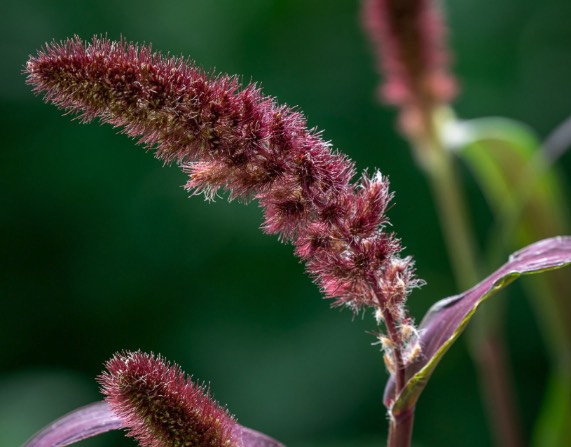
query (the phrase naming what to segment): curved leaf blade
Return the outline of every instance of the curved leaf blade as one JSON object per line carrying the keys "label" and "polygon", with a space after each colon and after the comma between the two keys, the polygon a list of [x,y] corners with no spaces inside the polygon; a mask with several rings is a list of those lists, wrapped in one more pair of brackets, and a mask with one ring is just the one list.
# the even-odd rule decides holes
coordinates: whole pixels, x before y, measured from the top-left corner
{"label": "curved leaf blade", "polygon": [[239,439],[241,439],[241,446],[246,447],[285,447],[284,445],[272,438],[262,433],[246,427],[239,425],[237,425],[235,430],[239,432]]}
{"label": "curved leaf blade", "polygon": [[[570,118],[549,137],[542,146],[533,130],[519,122],[503,118],[494,117],[451,123],[448,128],[456,138],[455,152],[465,163],[478,183],[494,215],[495,224],[489,231],[488,259],[500,259],[509,247],[519,247],[543,238],[566,233],[571,228],[566,189],[567,185],[554,163],[559,153],[567,149],[571,128]],[[571,302],[567,294],[571,287],[571,275],[558,271],[555,275],[543,276],[538,280],[523,283],[534,309],[551,358],[551,367],[548,390],[558,390],[548,392],[541,408],[534,432],[532,446],[555,447],[562,444],[556,439],[571,439],[571,427],[567,422],[571,417],[571,393],[564,390],[571,390]],[[480,334],[489,331],[483,326],[496,324],[488,318],[479,318]],[[491,309],[492,320],[499,317],[499,312]]]}
{"label": "curved leaf blade", "polygon": [[113,430],[121,429],[124,425],[117,415],[111,410],[106,402],[98,402],[77,409],[69,413],[58,419],[40,431],[23,445],[23,447],[63,447],[100,434]]}
{"label": "curved leaf blade", "polygon": [[395,396],[395,381],[393,376],[390,377],[385,390],[384,400],[385,406],[395,414],[414,405],[438,363],[466,326],[478,308],[480,304],[520,276],[560,268],[571,264],[571,236],[559,236],[534,243],[511,255],[509,261],[484,280],[464,293],[442,300],[434,304],[424,317],[419,327],[419,342],[422,348],[422,355],[406,369],[407,384],[399,396]]}
{"label": "curved leaf blade", "polygon": [[488,202],[497,222],[493,233],[498,235],[504,240],[494,241],[502,246],[506,243],[528,244],[537,239],[564,233],[568,225],[567,207],[564,182],[555,167],[550,165],[541,149],[540,143],[533,132],[526,126],[515,121],[503,118],[485,118],[456,123],[462,130],[463,139],[456,142],[459,146],[455,152],[466,164],[472,172]]}
{"label": "curved leaf blade", "polygon": [[[77,409],[63,416],[41,430],[23,445],[23,447],[64,447],[109,431],[125,428],[124,422],[114,413],[106,402],[96,402]],[[236,424],[233,432],[240,441],[240,447],[285,447],[283,444],[264,434],[249,428]]]}

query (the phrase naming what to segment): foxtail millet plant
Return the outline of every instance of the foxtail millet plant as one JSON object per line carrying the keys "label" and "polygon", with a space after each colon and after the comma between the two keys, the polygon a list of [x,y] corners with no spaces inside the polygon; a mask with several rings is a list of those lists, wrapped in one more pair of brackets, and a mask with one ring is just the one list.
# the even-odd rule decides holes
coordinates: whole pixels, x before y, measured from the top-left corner
{"label": "foxtail millet plant", "polygon": [[440,9],[434,0],[363,0],[361,13],[363,25],[373,46],[376,59],[377,69],[383,76],[383,82],[379,88],[379,96],[381,100],[399,107],[401,131],[415,138],[427,138],[426,134],[431,132],[431,115],[438,107],[448,104],[454,98],[457,89],[456,82],[448,67],[450,56],[445,43],[446,30]]}
{"label": "foxtail millet plant", "polygon": [[220,406],[210,397],[208,388],[204,385],[198,385],[175,364],[171,364],[162,357],[137,351],[117,353],[106,364],[106,369],[98,378],[105,401],[85,406],[62,417],[42,430],[25,444],[29,447],[63,447],[111,430],[123,429],[143,447],[285,447],[280,443],[263,434],[240,425],[226,409]]}
{"label": "foxtail millet plant", "polygon": [[169,364],[159,356],[148,355],[141,352],[118,353],[105,364],[107,370],[98,378],[107,401],[112,410],[122,419],[129,430],[128,434],[136,439],[142,447],[159,447],[163,446],[182,447],[206,446],[211,447],[239,447],[242,443],[237,429],[238,425],[226,409],[220,407],[209,397],[207,388],[195,384],[184,374],[178,366]]}
{"label": "foxtail millet plant", "polygon": [[[446,110],[454,98],[456,91],[456,82],[449,70],[450,55],[446,47],[446,33],[441,6],[436,0],[362,0],[362,23],[372,44],[376,63],[384,80],[381,99],[399,107],[401,132],[409,141],[418,163],[428,177],[437,208],[456,282],[460,290],[471,287],[479,278],[480,258],[455,162],[443,139],[443,129],[452,114]],[[509,365],[501,337],[487,329],[480,329],[480,340],[472,342],[472,357],[479,367],[480,379],[491,415],[489,423],[494,427],[498,444],[507,447],[520,447],[522,443],[519,433],[520,429],[508,372],[504,365]]]}
{"label": "foxtail millet plant", "polygon": [[187,61],[163,56],[146,47],[95,37],[89,45],[77,38],[49,45],[27,64],[28,83],[48,101],[89,121],[96,118],[120,128],[148,148],[155,150],[156,157],[166,162],[177,162],[190,177],[186,187],[193,194],[203,192],[207,198],[214,198],[221,187],[228,193],[230,199],[257,199],[264,211],[263,230],[295,245],[295,253],[306,262],[308,272],[313,276],[325,295],[357,312],[365,308],[373,308],[378,319],[385,322],[391,343],[392,361],[398,371],[404,365],[401,353],[412,332],[409,328],[412,323],[405,310],[404,303],[411,289],[421,283],[414,275],[412,258],[399,256],[402,247],[394,234],[385,231],[386,220],[385,212],[391,196],[388,189],[388,180],[378,172],[371,176],[365,174],[355,183],[350,182],[355,173],[353,165],[346,157],[332,150],[316,131],[307,129],[305,118],[298,112],[277,103],[253,85],[241,86],[237,78],[224,75],[210,76]]}
{"label": "foxtail millet plant", "polygon": [[[533,240],[567,231],[560,217],[567,204],[557,202],[554,192],[561,186],[553,173],[550,178],[552,195],[539,192],[547,180],[543,167],[548,163],[538,141],[532,160],[523,160],[521,142],[525,138],[536,139],[513,121],[512,128],[502,129],[508,121],[496,121],[497,127],[488,125],[485,121],[461,122],[455,118],[451,105],[456,92],[456,83],[449,69],[450,57],[447,45],[442,4],[436,0],[362,0],[362,24],[372,44],[376,64],[384,80],[381,99],[399,107],[401,133],[407,139],[420,167],[427,176],[439,217],[456,285],[461,290],[473,286],[486,268],[483,259],[494,257],[516,238],[515,247]],[[470,351],[478,371],[489,420],[496,444],[505,447],[522,447],[524,437],[504,339],[501,302],[477,318],[470,332]],[[552,351],[557,350],[551,381],[566,389],[571,385],[568,365],[570,313],[563,290],[568,287],[556,284],[565,282],[560,279],[545,282],[544,290],[531,292],[531,298],[541,302],[537,306],[544,333],[551,333],[556,326],[558,335],[547,341]],[[490,248],[484,253],[478,245],[463,188],[457,157],[461,160],[476,177],[484,195],[492,205],[498,231],[491,237],[499,247]],[[562,408],[569,408],[570,397],[557,397],[548,400],[542,413],[545,420]],[[542,430],[559,432],[549,438],[571,437],[571,431],[561,428]],[[508,204],[515,197],[518,204],[513,208]],[[475,150],[479,155],[466,156]],[[500,174],[492,180],[494,170]],[[464,136],[458,140],[453,134]],[[512,139],[519,134],[520,141]],[[505,178],[504,184],[497,180]],[[516,227],[527,227],[524,231]],[[565,396],[569,393],[556,393]]]}
{"label": "foxtail millet plant", "polygon": [[279,105],[253,85],[241,86],[237,78],[224,75],[208,75],[190,62],[152,52],[151,48],[96,37],[88,44],[77,37],[60,43],[53,42],[27,62],[27,82],[48,101],[72,113],[79,113],[82,122],[96,118],[117,127],[156,153],[156,157],[166,162],[175,162],[191,176],[186,187],[193,195],[202,192],[211,200],[221,188],[233,199],[257,199],[264,211],[263,230],[292,243],[326,297],[357,312],[371,307],[378,322],[384,322],[386,333],[379,335],[387,367],[395,373],[398,391],[405,385],[405,368],[420,352],[413,323],[404,306],[410,290],[423,284],[415,277],[412,258],[400,256],[401,244],[393,233],[384,231],[387,221],[385,211],[391,198],[387,179],[378,172],[369,177],[365,172],[355,184],[350,181],[355,174],[352,162],[329,147],[317,131],[308,129],[303,115],[286,106]]}
{"label": "foxtail millet plant", "polygon": [[[408,447],[411,441],[415,404],[438,362],[459,335],[481,303],[517,276],[571,264],[571,238],[556,238],[540,242],[516,253],[505,265],[466,293],[435,303],[417,330],[405,306],[409,292],[423,283],[415,276],[413,258],[403,256],[399,239],[386,229],[389,223],[385,214],[392,196],[387,178],[379,172],[363,173],[356,181],[353,162],[332,148],[315,129],[309,129],[303,114],[264,95],[255,84],[243,85],[237,77],[207,73],[188,60],[156,54],[150,47],[95,36],[89,43],[77,38],[51,43],[29,59],[25,69],[28,83],[49,102],[87,122],[96,118],[117,127],[151,151],[164,163],[175,163],[190,176],[185,188],[192,194],[204,194],[210,201],[221,192],[230,199],[257,200],[264,213],[263,231],[291,244],[326,297],[356,313],[371,310],[385,332],[377,334],[390,375],[383,399],[389,415],[389,447]],[[158,357],[137,352],[118,354],[107,363],[107,371],[99,378],[106,401],[70,413],[32,438],[25,447],[59,447],[110,430],[125,428],[145,447],[280,447],[279,442],[237,424],[227,411],[212,402],[203,389],[190,381],[179,369]],[[408,65],[391,62],[394,78],[389,82],[390,99],[403,107],[403,113],[421,116],[419,123],[431,115],[433,109],[452,94],[451,80],[441,69],[442,57],[433,58],[424,53],[405,53]],[[406,1],[394,14],[412,15],[420,24],[434,24],[434,17],[416,6],[427,3]]]}

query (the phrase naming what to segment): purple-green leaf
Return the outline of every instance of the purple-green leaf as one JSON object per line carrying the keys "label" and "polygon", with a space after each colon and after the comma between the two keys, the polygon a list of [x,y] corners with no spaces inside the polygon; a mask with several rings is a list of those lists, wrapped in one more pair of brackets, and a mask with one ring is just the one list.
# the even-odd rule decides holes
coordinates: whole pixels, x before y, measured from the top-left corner
{"label": "purple-green leaf", "polygon": [[571,264],[571,236],[561,236],[534,243],[511,255],[508,262],[484,280],[464,293],[442,300],[434,304],[419,325],[419,342],[423,353],[405,369],[407,382],[400,395],[395,396],[395,376],[390,377],[385,390],[384,403],[395,414],[405,409],[413,407],[439,361],[464,329],[482,302],[520,276],[559,268]]}

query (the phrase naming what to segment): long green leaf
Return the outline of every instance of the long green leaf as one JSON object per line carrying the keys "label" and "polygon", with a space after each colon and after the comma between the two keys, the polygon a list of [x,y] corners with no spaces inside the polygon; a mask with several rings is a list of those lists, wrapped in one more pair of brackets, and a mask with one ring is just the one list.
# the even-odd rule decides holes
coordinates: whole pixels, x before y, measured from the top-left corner
{"label": "long green leaf", "polygon": [[486,198],[496,218],[497,225],[493,232],[504,238],[503,246],[530,244],[534,240],[566,232],[568,227],[567,204],[565,198],[563,182],[554,167],[549,165],[545,158],[538,140],[529,128],[518,122],[503,118],[486,118],[458,123],[463,137],[458,146],[456,153],[468,165]]}
{"label": "long green leaf", "polygon": [[[564,191],[564,183],[556,168],[552,166],[534,133],[527,127],[515,121],[501,118],[486,118],[456,123],[457,135],[461,136],[456,153],[465,162],[472,172],[489,204],[496,222],[490,233],[493,237],[488,255],[490,259],[497,259],[513,247],[526,245],[536,240],[569,232],[568,200]],[[571,335],[571,301],[566,298],[571,286],[571,276],[557,272],[535,281],[526,281],[524,285],[535,309],[553,364],[549,387],[534,434],[534,445],[540,447],[554,447],[562,445],[560,439],[571,439],[571,425],[567,423],[571,416]],[[483,324],[491,325],[499,317],[496,310],[487,314],[493,319],[484,319]]]}

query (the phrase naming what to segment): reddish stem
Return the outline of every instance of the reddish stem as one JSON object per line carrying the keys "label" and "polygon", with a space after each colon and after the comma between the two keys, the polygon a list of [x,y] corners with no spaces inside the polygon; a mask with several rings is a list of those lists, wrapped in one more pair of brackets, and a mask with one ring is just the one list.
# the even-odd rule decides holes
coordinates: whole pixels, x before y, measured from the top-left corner
{"label": "reddish stem", "polygon": [[399,413],[398,415],[391,414],[389,437],[387,443],[387,447],[409,447],[412,439],[412,432],[414,420],[414,416],[415,406]]}
{"label": "reddish stem", "polygon": [[392,315],[387,309],[383,309],[383,316],[389,337],[394,344],[394,347],[392,351],[395,369],[396,395],[400,393],[404,387],[405,383],[405,368],[401,349],[402,347],[401,338]]}
{"label": "reddish stem", "polygon": [[[384,307],[382,311],[384,321],[388,336],[394,344],[392,351],[394,364],[395,386],[395,399],[398,397],[405,386],[405,366],[402,353],[402,337],[397,327],[395,319],[389,309]],[[412,437],[415,406],[400,411],[396,414],[389,408],[390,423],[387,447],[409,447]],[[378,297],[382,296],[380,290],[375,286],[373,286],[375,292]]]}
{"label": "reddish stem", "polygon": [[370,277],[368,281],[374,294],[375,294],[378,307],[381,310],[389,338],[393,342],[392,355],[393,355],[396,384],[396,392],[395,396],[399,394],[404,387],[405,383],[405,367],[402,354],[402,339],[399,331],[396,326],[395,318],[386,304],[389,300],[383,296],[382,290],[378,287],[377,282],[374,277]]}

